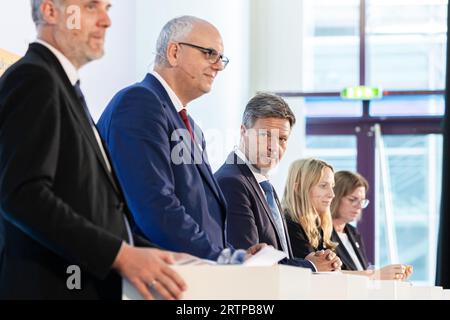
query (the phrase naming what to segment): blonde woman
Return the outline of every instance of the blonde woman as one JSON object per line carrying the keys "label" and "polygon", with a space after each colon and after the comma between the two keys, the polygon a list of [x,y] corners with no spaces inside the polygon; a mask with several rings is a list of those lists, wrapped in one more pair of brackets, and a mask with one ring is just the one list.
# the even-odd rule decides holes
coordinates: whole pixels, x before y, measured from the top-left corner
{"label": "blonde woman", "polygon": [[[331,204],[335,196],[335,183],[333,167],[325,162],[317,159],[309,158],[296,161],[290,167],[288,178],[282,203],[285,214],[292,247],[294,256],[301,258],[313,251],[330,249],[335,251],[339,243],[333,241],[332,237],[333,231],[333,223],[331,213]],[[343,271],[352,274],[366,275],[374,279],[390,280],[395,279],[406,279],[409,275],[406,266],[402,265],[393,265],[389,268],[383,268],[379,270],[369,270],[351,271]]]}
{"label": "blonde woman", "polygon": [[282,203],[283,209],[286,215],[286,220],[291,243],[294,255],[299,258],[303,258],[312,252],[329,249],[334,250],[338,244],[331,241],[332,229],[332,222],[330,210],[330,206],[334,196],[334,172],[332,166],[323,161],[317,159],[309,158],[296,161],[291,165]]}

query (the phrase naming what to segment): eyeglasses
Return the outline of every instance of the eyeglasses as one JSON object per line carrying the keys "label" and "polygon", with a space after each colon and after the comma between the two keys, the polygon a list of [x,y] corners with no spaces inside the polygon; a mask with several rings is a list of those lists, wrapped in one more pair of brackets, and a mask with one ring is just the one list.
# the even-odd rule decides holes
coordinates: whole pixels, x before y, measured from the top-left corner
{"label": "eyeglasses", "polygon": [[215,49],[203,47],[188,43],[182,42],[177,42],[181,45],[185,45],[196,49],[200,51],[205,54],[206,58],[211,64],[215,64],[221,61],[224,70],[229,62],[229,59],[222,54],[219,54]]}
{"label": "eyeglasses", "polygon": [[367,199],[361,199],[350,197],[346,197],[350,202],[353,206],[360,205],[363,209],[367,207],[369,205],[370,201]]}

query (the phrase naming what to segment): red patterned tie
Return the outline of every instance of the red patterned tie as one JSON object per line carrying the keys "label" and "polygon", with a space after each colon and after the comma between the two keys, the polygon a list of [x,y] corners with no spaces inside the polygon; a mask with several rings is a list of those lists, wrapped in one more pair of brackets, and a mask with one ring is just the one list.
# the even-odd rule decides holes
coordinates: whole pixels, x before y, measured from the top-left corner
{"label": "red patterned tie", "polygon": [[179,113],[186,127],[186,128],[190,134],[192,139],[194,139],[193,133],[189,120],[186,109],[182,109]]}

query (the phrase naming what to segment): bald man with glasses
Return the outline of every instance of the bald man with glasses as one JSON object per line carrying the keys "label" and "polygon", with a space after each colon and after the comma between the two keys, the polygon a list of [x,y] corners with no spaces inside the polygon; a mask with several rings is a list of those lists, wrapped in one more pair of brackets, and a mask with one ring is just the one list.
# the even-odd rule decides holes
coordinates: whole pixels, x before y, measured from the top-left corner
{"label": "bald man with glasses", "polygon": [[186,252],[203,258],[216,260],[227,246],[224,235],[225,227],[226,207],[225,200],[208,163],[204,137],[201,130],[187,112],[189,103],[210,91],[215,78],[227,65],[229,61],[223,54],[224,48],[219,31],[209,22],[189,15],[170,20],[163,28],[157,42],[155,64],[154,68],[143,81],[122,90],[114,97],[99,120],[98,127],[110,150],[114,165],[117,170],[119,179],[122,184],[133,215],[136,229],[143,235],[161,247],[180,252]]}

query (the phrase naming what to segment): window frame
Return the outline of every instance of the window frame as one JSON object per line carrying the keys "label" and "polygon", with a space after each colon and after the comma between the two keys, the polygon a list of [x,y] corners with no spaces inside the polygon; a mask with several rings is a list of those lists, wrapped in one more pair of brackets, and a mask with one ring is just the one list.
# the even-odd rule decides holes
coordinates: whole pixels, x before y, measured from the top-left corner
{"label": "window frame", "polygon": [[[306,117],[306,135],[357,135],[357,171],[367,178],[370,186],[375,186],[375,148],[374,125],[379,123],[383,134],[394,135],[437,134],[442,134],[444,117],[440,116],[370,116],[370,101],[361,101],[363,113],[361,117],[336,117],[332,118],[318,117]],[[369,261],[375,261],[375,234],[376,230],[375,219],[375,187],[370,187],[367,195],[371,202],[364,212],[364,217],[358,224],[365,242]],[[366,29],[366,0],[360,0],[359,20],[359,85],[364,86],[366,82],[366,45],[367,40]],[[445,95],[446,90],[422,90],[383,90],[383,96],[421,96]],[[275,93],[285,98],[312,97],[322,98],[333,97],[340,97],[340,92],[302,92],[287,91]]]}

